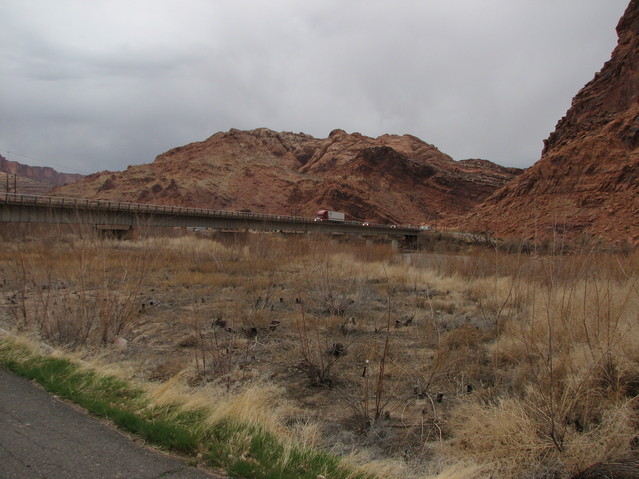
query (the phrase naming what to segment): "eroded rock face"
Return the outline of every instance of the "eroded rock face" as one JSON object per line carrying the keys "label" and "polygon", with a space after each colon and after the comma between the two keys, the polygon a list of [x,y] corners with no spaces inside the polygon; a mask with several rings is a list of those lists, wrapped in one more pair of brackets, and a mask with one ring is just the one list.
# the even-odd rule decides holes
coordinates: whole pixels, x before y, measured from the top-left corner
{"label": "eroded rock face", "polygon": [[12,175],[16,175],[23,178],[27,178],[53,186],[58,186],[73,183],[81,179],[84,175],[63,173],[58,172],[52,168],[48,167],[39,167],[31,166],[8,160],[0,155],[0,171]]}
{"label": "eroded rock face", "polygon": [[627,241],[639,245],[639,0],[632,0],[617,27],[619,40],[611,58],[587,85],[576,95],[568,112],[558,123],[555,130],[546,141],[541,159],[524,173],[489,198],[462,221],[456,223],[478,230],[492,230],[498,237],[516,236],[530,238],[542,238],[564,233],[573,238],[580,235],[599,237],[611,242]]}
{"label": "eroded rock face", "polygon": [[325,140],[301,133],[276,132],[263,128],[249,131],[232,130],[217,133],[206,140],[172,149],[156,158],[154,163],[130,167],[126,171],[97,173],[76,184],[57,189],[59,195],[218,209],[245,210],[262,213],[312,216],[320,207],[344,211],[351,220],[418,224],[436,219],[465,213],[519,173],[518,169],[501,167],[485,160],[468,160],[456,162],[433,146],[409,135],[384,135],[374,139],[356,133],[348,134],[342,130],[333,130]]}

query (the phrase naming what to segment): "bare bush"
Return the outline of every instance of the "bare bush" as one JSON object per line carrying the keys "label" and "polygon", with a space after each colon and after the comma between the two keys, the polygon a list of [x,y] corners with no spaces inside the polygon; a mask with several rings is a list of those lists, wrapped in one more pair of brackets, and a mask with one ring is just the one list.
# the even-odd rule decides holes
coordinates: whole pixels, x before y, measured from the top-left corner
{"label": "bare bush", "polygon": [[152,262],[151,252],[142,250],[129,255],[120,251],[113,253],[105,241],[95,238],[64,245],[60,248],[44,249],[36,244],[20,243],[14,257],[10,263],[11,272],[10,281],[17,290],[14,312],[15,326],[24,329],[35,328],[44,338],[57,344],[77,346],[92,342],[105,345],[124,332],[138,315],[137,297]]}
{"label": "bare bush", "polygon": [[[391,253],[387,248],[347,245],[313,236],[290,240],[274,235],[187,235],[122,242],[100,240],[83,231],[81,236],[65,235],[63,239],[5,241],[0,249],[0,321],[18,329],[35,331],[49,342],[82,347],[106,357],[134,363],[137,376],[170,381],[172,376],[186,377],[193,388],[214,387],[235,396],[263,380],[282,389],[309,416],[321,417],[324,441],[341,452],[366,447],[373,457],[397,455],[412,465],[465,463],[482,477],[567,477],[591,465],[632,448],[638,431],[639,357],[637,328],[639,253],[617,255],[575,250],[568,256],[546,256],[512,245],[517,254],[459,244],[462,254]],[[126,349],[100,347],[121,336],[127,339]],[[298,424],[299,414],[286,420]]]}
{"label": "bare bush", "polygon": [[295,322],[295,328],[301,361],[298,366],[308,377],[312,385],[333,385],[336,379],[335,365],[348,353],[346,346],[341,342],[332,341],[330,333],[320,318],[309,316],[304,307],[304,302],[299,300],[300,313]]}

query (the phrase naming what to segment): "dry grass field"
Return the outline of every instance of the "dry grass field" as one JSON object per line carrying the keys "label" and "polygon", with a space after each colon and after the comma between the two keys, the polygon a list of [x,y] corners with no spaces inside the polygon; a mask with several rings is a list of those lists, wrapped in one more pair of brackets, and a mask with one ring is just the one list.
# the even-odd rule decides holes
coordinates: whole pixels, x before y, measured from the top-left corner
{"label": "dry grass field", "polygon": [[149,386],[159,400],[205,401],[220,413],[253,421],[293,441],[320,446],[382,477],[424,477],[567,478],[599,461],[616,457],[639,447],[639,253],[601,253],[587,247],[558,256],[499,252],[499,248],[465,247],[456,253],[394,252],[388,246],[341,243],[324,236],[297,238],[266,234],[225,235],[209,232],[149,236],[130,241],[103,240],[86,231],[5,230],[0,239],[0,327],[73,353]]}

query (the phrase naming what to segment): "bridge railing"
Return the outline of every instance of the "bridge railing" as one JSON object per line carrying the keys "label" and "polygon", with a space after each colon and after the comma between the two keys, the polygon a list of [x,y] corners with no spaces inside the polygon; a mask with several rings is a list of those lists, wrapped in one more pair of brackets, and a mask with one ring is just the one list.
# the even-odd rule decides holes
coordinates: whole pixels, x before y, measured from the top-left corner
{"label": "bridge railing", "polygon": [[57,208],[65,208],[95,210],[107,210],[124,211],[138,213],[161,214],[172,214],[196,216],[223,217],[250,219],[256,219],[304,222],[313,222],[314,218],[284,215],[275,215],[223,210],[147,204],[141,204],[125,202],[117,202],[108,200],[86,199],[31,195],[11,193],[3,193],[0,197],[1,203],[28,206],[35,206]]}
{"label": "bridge railing", "polygon": [[[268,221],[284,221],[296,223],[315,223],[314,218],[296,216],[264,214],[240,211],[217,210],[198,208],[119,202],[107,200],[70,198],[49,196],[29,195],[13,193],[1,193],[0,198],[0,203],[11,205],[32,206],[52,208],[67,208],[71,209],[123,211],[140,214],[183,215],[208,217],[248,219]],[[356,221],[339,222],[339,224],[358,226],[363,226],[363,223]],[[370,227],[383,228],[390,228],[390,225],[367,223]],[[400,226],[402,230],[418,231],[418,228],[407,226]]]}

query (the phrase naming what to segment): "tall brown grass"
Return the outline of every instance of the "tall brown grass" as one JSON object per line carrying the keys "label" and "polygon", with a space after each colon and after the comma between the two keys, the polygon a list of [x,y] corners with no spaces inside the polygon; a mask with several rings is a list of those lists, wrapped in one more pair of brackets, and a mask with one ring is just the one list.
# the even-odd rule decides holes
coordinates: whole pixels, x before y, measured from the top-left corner
{"label": "tall brown grass", "polygon": [[516,476],[524,469],[556,469],[565,474],[574,473],[592,463],[628,451],[637,437],[639,360],[637,325],[639,306],[636,259],[587,252],[582,255],[528,258],[512,276],[506,276],[506,285],[483,289],[493,293],[493,307],[488,308],[494,319],[495,337],[489,348],[497,378],[490,398],[480,396],[459,406],[453,417],[456,453],[486,462],[494,461],[496,470],[507,477]]}
{"label": "tall brown grass", "polygon": [[152,265],[153,253],[149,250],[128,251],[94,238],[75,240],[44,248],[37,242],[16,242],[4,250],[5,280],[14,292],[9,302],[12,306],[9,311],[19,329],[36,329],[44,338],[57,344],[79,346],[92,342],[104,345],[112,341],[123,332],[138,314],[137,296]]}
{"label": "tall brown grass", "polygon": [[[452,254],[437,239],[438,254],[398,253],[383,245],[369,246],[337,243],[316,237],[291,238],[262,234],[161,237],[146,234],[143,239],[123,243],[82,234],[44,238],[6,237],[0,249],[1,322],[17,330],[38,332],[44,342],[109,353],[116,360],[139,361],[137,374],[174,362],[157,392],[158,400],[181,396],[182,389],[214,388],[217,394],[235,400],[220,407],[226,416],[254,409],[256,421],[269,422],[269,410],[285,395],[301,401],[286,411],[286,421],[273,409],[277,434],[299,434],[282,423],[306,424],[307,416],[325,416],[323,432],[348,428],[353,440],[342,449],[369,448],[357,456],[371,461],[401,455],[396,476],[463,477],[568,477],[594,463],[637,447],[639,402],[639,254],[571,250],[570,255],[539,255],[535,251],[506,253],[494,248],[459,248],[465,254]],[[133,348],[116,353],[107,348],[116,337],[127,337]],[[307,441],[330,443],[332,437],[316,438],[320,425],[306,428]],[[149,337],[155,334],[162,349],[154,352]],[[148,302],[160,298],[160,307]],[[463,464],[450,470],[445,464]]]}

